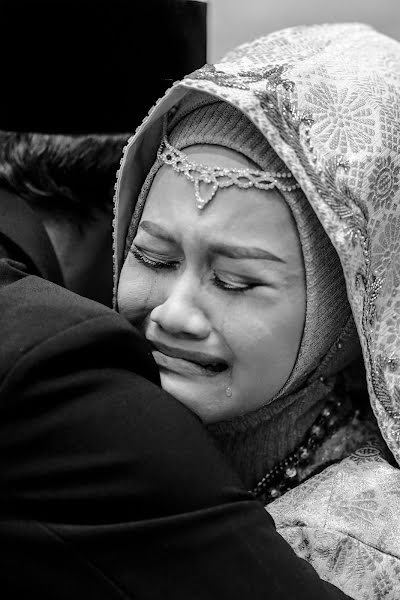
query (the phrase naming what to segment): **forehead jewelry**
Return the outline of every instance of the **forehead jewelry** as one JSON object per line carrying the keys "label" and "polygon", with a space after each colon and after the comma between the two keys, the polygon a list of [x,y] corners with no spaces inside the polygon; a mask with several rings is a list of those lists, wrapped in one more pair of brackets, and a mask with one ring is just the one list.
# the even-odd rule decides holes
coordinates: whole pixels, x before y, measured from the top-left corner
{"label": "forehead jewelry", "polygon": [[157,154],[158,159],[165,164],[171,166],[176,172],[184,175],[194,186],[194,190],[197,207],[200,211],[212,200],[219,189],[235,186],[242,189],[247,189],[252,187],[263,190],[268,190],[275,188],[281,191],[291,191],[300,187],[290,172],[282,171],[264,171],[246,168],[240,169],[204,165],[190,160],[187,155],[172,146],[164,135]]}

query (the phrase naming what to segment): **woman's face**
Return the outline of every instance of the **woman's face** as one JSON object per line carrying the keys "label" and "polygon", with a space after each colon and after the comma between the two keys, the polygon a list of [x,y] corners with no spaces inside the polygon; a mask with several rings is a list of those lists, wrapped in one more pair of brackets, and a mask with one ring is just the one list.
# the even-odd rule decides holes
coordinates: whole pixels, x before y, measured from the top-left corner
{"label": "woman's face", "polygon": [[[162,387],[209,423],[223,420],[252,411],[268,403],[288,379],[296,359],[303,330],[305,315],[305,276],[297,230],[289,208],[278,192],[232,187],[220,190],[202,212],[196,208],[193,184],[169,167],[163,166],[158,172],[151,187],[136,236],[121,273],[118,294],[119,311],[130,321],[141,329],[153,347],[153,355],[160,369]],[[241,154],[216,146],[194,146],[184,151],[195,162],[232,168],[252,167]]]}

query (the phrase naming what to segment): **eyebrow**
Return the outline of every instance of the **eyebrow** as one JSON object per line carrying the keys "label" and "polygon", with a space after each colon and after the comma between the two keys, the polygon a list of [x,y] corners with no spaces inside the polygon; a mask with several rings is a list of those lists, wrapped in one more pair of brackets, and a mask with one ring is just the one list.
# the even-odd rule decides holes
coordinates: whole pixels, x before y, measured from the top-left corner
{"label": "eyebrow", "polygon": [[212,252],[231,258],[238,259],[259,259],[285,263],[283,259],[264,249],[257,247],[248,247],[228,245],[222,243],[220,244],[212,244],[210,248]]}
{"label": "eyebrow", "polygon": [[[272,261],[282,263],[286,263],[283,259],[264,249],[257,247],[247,247],[230,245],[223,243],[215,243],[210,246],[210,251],[216,254],[235,259],[259,259]],[[149,234],[160,239],[173,243],[176,243],[175,239],[161,226],[151,221],[142,221],[139,226],[142,229]]]}
{"label": "eyebrow", "polygon": [[157,237],[163,240],[170,242],[175,243],[174,239],[164,228],[157,224],[149,221],[142,221],[139,226],[143,230],[154,237]]}

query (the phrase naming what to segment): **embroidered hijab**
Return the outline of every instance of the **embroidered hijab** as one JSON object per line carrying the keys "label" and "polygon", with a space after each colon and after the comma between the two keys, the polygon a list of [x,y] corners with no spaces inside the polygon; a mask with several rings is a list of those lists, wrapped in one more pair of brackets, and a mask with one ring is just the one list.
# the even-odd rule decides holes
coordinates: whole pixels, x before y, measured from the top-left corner
{"label": "embroidered hijab", "polygon": [[[230,53],[216,66],[207,65],[174,85],[152,110],[126,146],[116,186],[115,230],[115,286],[122,267],[126,237],[135,200],[154,161],[161,140],[164,115],[178,106],[191,91],[205,92],[236,107],[253,122],[296,179],[328,235],[341,260],[350,301],[362,348],[371,405],[384,439],[396,460],[400,464],[400,367],[399,363],[400,297],[400,44],[362,24],[339,24],[292,28],[275,33],[242,46]],[[386,598],[395,599],[400,575],[400,471],[389,466],[371,446],[357,453],[294,489],[268,507],[282,533],[299,554],[314,564],[321,576],[333,582],[355,598],[380,598],[381,581],[385,582]]]}

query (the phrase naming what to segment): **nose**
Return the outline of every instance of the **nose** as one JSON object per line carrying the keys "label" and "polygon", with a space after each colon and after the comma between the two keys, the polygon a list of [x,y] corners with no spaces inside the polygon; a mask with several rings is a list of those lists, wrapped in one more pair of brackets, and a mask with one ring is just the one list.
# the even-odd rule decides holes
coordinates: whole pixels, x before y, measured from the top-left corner
{"label": "nose", "polygon": [[199,305],[199,298],[200,288],[195,279],[187,274],[183,274],[180,278],[175,281],[167,292],[167,296],[163,303],[155,307],[150,314],[150,319],[158,325],[161,329],[175,337],[184,338],[205,339],[211,331],[211,325],[207,316],[203,310]]}

